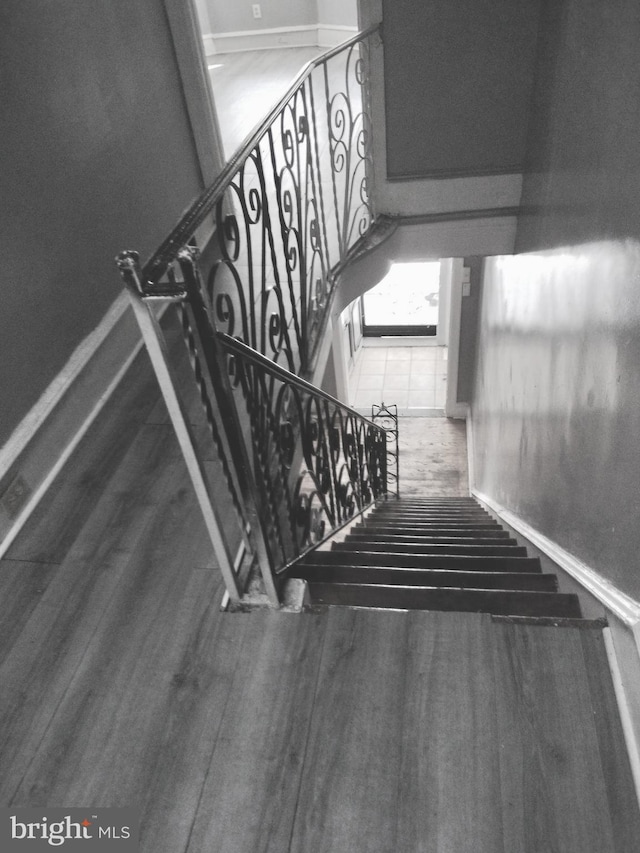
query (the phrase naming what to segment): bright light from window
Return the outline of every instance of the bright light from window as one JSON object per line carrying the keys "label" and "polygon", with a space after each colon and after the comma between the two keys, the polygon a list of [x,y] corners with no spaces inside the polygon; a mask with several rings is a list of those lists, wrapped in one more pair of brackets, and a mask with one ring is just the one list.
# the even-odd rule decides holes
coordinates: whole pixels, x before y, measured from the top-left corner
{"label": "bright light from window", "polygon": [[367,326],[394,326],[437,325],[438,317],[440,263],[435,262],[407,263],[393,264],[387,276],[377,285],[364,295],[364,313]]}

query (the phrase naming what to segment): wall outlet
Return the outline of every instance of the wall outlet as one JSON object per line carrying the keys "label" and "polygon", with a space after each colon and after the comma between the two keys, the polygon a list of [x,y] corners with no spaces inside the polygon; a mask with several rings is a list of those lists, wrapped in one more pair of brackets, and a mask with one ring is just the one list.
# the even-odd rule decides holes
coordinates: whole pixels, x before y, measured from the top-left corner
{"label": "wall outlet", "polygon": [[261,19],[262,16],[260,4],[253,4],[252,6],[253,18],[256,19]]}
{"label": "wall outlet", "polygon": [[0,500],[0,504],[5,512],[9,519],[15,519],[27,501],[31,494],[31,490],[27,484],[19,474],[13,480],[8,487]]}

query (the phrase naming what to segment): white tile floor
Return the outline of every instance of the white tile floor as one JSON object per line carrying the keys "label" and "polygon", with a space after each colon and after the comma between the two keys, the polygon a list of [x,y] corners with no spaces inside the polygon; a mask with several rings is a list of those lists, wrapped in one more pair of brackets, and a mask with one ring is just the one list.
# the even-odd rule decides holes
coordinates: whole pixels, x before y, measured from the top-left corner
{"label": "white tile floor", "polygon": [[402,416],[442,416],[446,399],[447,347],[428,345],[380,345],[380,339],[372,339],[370,345],[366,338],[357,355],[349,377],[350,403],[355,408],[369,415],[372,403],[396,404]]}

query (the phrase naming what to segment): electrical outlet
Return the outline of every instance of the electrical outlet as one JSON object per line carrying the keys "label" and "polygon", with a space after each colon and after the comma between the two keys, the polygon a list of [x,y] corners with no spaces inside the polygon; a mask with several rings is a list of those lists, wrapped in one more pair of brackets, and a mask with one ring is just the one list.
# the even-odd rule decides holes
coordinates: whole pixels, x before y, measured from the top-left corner
{"label": "electrical outlet", "polygon": [[8,487],[1,499],[0,504],[10,519],[16,518],[23,507],[26,503],[31,494],[31,490],[27,484],[19,474],[13,480]]}
{"label": "electrical outlet", "polygon": [[252,10],[254,19],[261,19],[262,16],[261,11],[261,6],[258,4],[253,4],[252,6]]}

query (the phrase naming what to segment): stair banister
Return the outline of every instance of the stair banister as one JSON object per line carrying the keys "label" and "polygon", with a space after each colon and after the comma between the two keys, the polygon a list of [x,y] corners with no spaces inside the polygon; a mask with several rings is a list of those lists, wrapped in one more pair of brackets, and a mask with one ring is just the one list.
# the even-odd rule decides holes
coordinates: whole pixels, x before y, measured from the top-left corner
{"label": "stair banister", "polygon": [[[280,598],[279,579],[283,566],[386,489],[385,461],[379,456],[386,435],[356,413],[294,375],[309,374],[326,325],[336,274],[374,222],[370,198],[371,137],[367,110],[366,67],[369,45],[377,29],[373,26],[309,63],[212,184],[190,206],[176,226],[144,265],[135,252],[123,252],[117,259],[196,488],[230,597],[239,600],[247,583],[246,566],[240,570],[238,556],[232,559],[215,499],[221,492],[218,484],[209,484],[179,396],[179,392],[153,303],[168,302],[178,313],[196,384],[246,553],[260,566],[263,591],[274,606]],[[269,410],[267,396],[277,387],[277,409]],[[230,358],[238,371],[231,378],[226,368]],[[277,456],[279,472],[269,470]]]}

